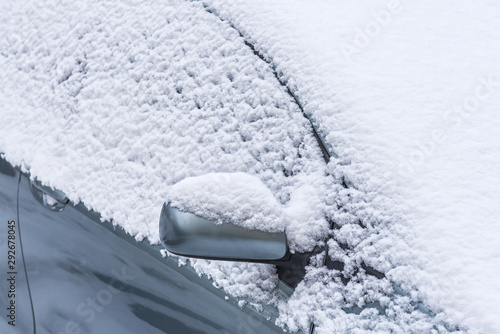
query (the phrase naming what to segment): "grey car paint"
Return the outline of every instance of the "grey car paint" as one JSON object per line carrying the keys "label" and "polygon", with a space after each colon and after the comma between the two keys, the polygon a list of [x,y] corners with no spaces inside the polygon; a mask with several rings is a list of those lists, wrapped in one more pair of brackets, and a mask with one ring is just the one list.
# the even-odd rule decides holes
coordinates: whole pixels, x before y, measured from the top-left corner
{"label": "grey car paint", "polygon": [[[16,327],[9,325],[5,310],[10,302],[7,293],[9,289],[7,259],[2,260],[2,275],[0,300],[1,308],[0,333],[33,333],[33,316],[36,320],[36,332],[41,333],[258,333],[283,333],[282,329],[274,325],[272,320],[275,310],[266,307],[264,314],[260,314],[249,307],[239,308],[234,299],[225,300],[225,292],[213,287],[211,281],[199,277],[190,266],[179,266],[175,259],[162,257],[159,250],[163,248],[145,241],[137,242],[120,228],[116,228],[109,222],[101,223],[99,215],[86,209],[82,204],[76,206],[69,202],[61,212],[49,211],[36,198],[30,189],[30,178],[12,167],[4,160],[0,158],[0,219],[3,223],[0,229],[2,253],[7,254],[7,220],[16,220]],[[33,315],[31,309],[24,272],[19,241],[21,231],[24,254],[33,304]],[[283,286],[280,294],[288,288]]]}

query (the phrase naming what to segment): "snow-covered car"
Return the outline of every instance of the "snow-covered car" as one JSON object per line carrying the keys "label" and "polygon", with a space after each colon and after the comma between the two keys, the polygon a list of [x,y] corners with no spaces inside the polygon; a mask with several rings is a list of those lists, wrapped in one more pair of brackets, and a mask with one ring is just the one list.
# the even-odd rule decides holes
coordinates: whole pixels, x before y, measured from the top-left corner
{"label": "snow-covered car", "polygon": [[[495,316],[500,296],[499,215],[500,99],[500,6],[491,0],[446,2],[340,1],[126,0],[44,1],[0,1],[0,151],[10,164],[41,184],[33,184],[28,194],[59,212],[39,211],[35,228],[23,229],[23,218],[37,206],[23,208],[24,197],[16,203],[13,190],[3,197],[12,208],[19,204],[20,220],[8,220],[6,232],[35,233],[28,243],[46,251],[36,240],[52,241],[53,248],[75,238],[71,232],[51,239],[42,226],[73,226],[51,221],[74,211],[64,196],[78,208],[100,213],[93,223],[135,246],[152,244],[153,257],[216,286],[221,299],[264,312],[278,311],[263,317],[290,332],[311,330],[311,322],[317,334],[346,333],[500,333],[500,318]],[[60,287],[81,282],[85,296],[74,290],[88,319],[126,303],[125,293],[115,294],[106,309],[90,304],[102,287],[91,277],[87,279],[98,289],[87,304],[87,287],[81,278],[61,279]],[[95,242],[74,246],[83,253],[71,260],[81,266],[91,263],[82,254],[107,241],[96,229]],[[39,312],[64,313],[51,304],[53,293],[37,287]],[[50,256],[31,250],[40,265],[32,274],[41,274],[54,267]],[[86,318],[79,328],[71,322],[64,331],[85,332]],[[98,265],[105,250],[93,255],[92,265]],[[26,193],[28,181],[23,175],[19,195]],[[17,259],[19,248],[6,259]],[[105,289],[98,297],[106,304]],[[2,284],[16,281],[8,275]],[[148,266],[151,280],[157,276]]]}

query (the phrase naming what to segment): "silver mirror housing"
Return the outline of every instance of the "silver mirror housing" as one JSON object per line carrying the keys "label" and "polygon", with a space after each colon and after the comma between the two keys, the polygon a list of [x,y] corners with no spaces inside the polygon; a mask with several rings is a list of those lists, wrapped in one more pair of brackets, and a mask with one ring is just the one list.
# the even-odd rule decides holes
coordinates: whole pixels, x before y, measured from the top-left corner
{"label": "silver mirror housing", "polygon": [[169,252],[182,256],[218,260],[261,262],[269,262],[284,259],[289,254],[285,232],[273,233],[247,229],[228,223],[218,224],[190,213],[184,212],[172,207],[169,203],[163,205],[160,220],[160,237],[163,244]]}

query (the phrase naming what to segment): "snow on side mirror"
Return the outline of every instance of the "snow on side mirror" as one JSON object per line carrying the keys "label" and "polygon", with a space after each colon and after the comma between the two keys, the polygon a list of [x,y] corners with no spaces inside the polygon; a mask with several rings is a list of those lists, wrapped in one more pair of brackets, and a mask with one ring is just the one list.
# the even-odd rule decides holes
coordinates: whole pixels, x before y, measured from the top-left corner
{"label": "snow on side mirror", "polygon": [[168,195],[168,201],[163,206],[160,219],[160,239],[169,252],[183,256],[219,260],[259,262],[270,262],[283,259],[289,255],[287,240],[285,233],[285,218],[281,208],[271,192],[258,177],[243,173],[212,173],[197,177],[189,177],[174,185]]}

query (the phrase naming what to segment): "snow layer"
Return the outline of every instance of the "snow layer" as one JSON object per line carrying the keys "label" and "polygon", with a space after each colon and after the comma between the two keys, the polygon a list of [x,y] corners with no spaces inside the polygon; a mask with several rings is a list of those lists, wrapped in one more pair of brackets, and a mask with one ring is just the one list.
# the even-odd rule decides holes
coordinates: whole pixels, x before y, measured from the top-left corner
{"label": "snow layer", "polygon": [[[0,3],[0,153],[47,184],[62,190],[74,201],[82,201],[138,238],[158,242],[158,217],[162,204],[184,186],[172,187],[180,181],[210,173],[245,173],[258,178],[270,192],[287,218],[286,229],[292,251],[306,251],[327,241],[331,258],[345,262],[343,270],[327,270],[323,265],[323,253],[314,258],[305,277],[289,300],[282,300],[272,294],[277,282],[275,267],[268,265],[192,260],[194,268],[231,294],[279,305],[279,324],[291,330],[307,329],[312,320],[318,333],[347,333],[378,332],[415,333],[466,331],[473,333],[500,332],[500,322],[495,318],[500,291],[500,251],[495,238],[500,231],[496,222],[499,193],[499,83],[499,10],[494,3],[483,1],[470,5],[464,1],[422,2],[367,1],[363,3],[314,1],[205,1],[206,9],[201,2],[163,1],[47,1],[43,3],[28,1]],[[287,91],[289,87],[339,158],[325,166],[309,124]],[[388,278],[376,279],[367,268],[385,273]],[[253,53],[250,43],[271,66]],[[273,70],[286,86],[279,85]],[[328,231],[329,221],[336,229]]]}
{"label": "snow layer", "polygon": [[[309,125],[289,96],[276,80],[269,68],[248,49],[236,31],[195,4],[180,2],[154,2],[145,6],[133,1],[117,4],[113,2],[53,3],[2,3],[1,73],[2,95],[1,149],[14,164],[23,164],[36,177],[62,190],[74,201],[82,200],[106,219],[111,218],[139,239],[146,237],[158,242],[157,219],[163,202],[168,200],[169,187],[184,178],[214,172],[243,172],[258,175],[279,202],[287,202],[293,190],[305,183],[300,174],[322,177],[324,167]],[[312,224],[307,228],[316,237],[323,231],[321,226]]]}
{"label": "snow layer", "polygon": [[255,176],[239,172],[241,173],[209,173],[202,176],[186,178],[172,187],[168,197],[172,206],[186,212],[190,212],[219,224],[226,223],[232,223],[253,230],[258,230],[270,232],[284,232],[286,221],[281,208],[269,189]]}
{"label": "snow layer", "polygon": [[[362,229],[354,225],[335,233],[337,241],[361,242],[350,257],[364,255],[371,259],[374,267],[386,272],[391,279],[404,287],[415,300],[423,300],[451,330],[456,326],[472,333],[500,333],[499,307],[500,291],[500,226],[497,221],[500,195],[500,62],[500,5],[490,1],[469,2],[465,1],[369,1],[359,2],[337,1],[240,1],[206,0],[206,4],[222,18],[232,23],[275,68],[314,120],[340,159],[332,166],[356,188],[367,201],[365,208],[356,201],[347,208],[350,213],[378,224],[377,236],[371,234],[369,246],[362,239]],[[310,271],[318,277],[306,280],[283,310],[283,321],[296,325],[302,324],[295,308],[303,309],[302,319],[312,315],[321,325],[319,331],[356,332],[343,317],[336,317],[314,305],[326,301],[311,297],[321,272]],[[371,322],[370,330],[395,331],[396,320],[381,328],[382,322]],[[416,316],[414,326],[399,331],[430,332]],[[331,255],[343,257],[342,249],[335,249],[336,242],[332,241]],[[325,291],[324,286],[318,286],[316,292]]]}
{"label": "snow layer", "polygon": [[[11,163],[19,165],[46,184],[64,191],[73,202],[81,201],[140,240],[147,238],[152,242],[158,242],[158,221],[162,204],[168,200],[171,186],[188,177],[204,175],[211,172],[224,173],[243,172],[255,176],[271,191],[275,201],[285,205],[296,189],[312,183],[326,188],[329,181],[323,177],[325,165],[309,124],[285,89],[278,82],[268,65],[256,56],[234,29],[203,9],[200,4],[178,1],[152,1],[131,1],[44,1],[0,2],[0,149]],[[276,269],[269,265],[212,262],[197,260],[191,262],[199,273],[212,277],[216,284],[234,295],[268,301],[274,298],[271,294],[277,283]],[[289,241],[292,251],[309,250],[327,237],[327,223],[321,206],[309,208],[307,219],[289,221]]]}

